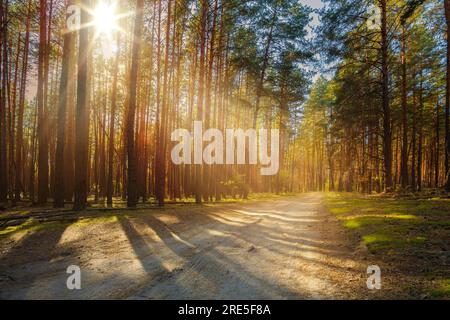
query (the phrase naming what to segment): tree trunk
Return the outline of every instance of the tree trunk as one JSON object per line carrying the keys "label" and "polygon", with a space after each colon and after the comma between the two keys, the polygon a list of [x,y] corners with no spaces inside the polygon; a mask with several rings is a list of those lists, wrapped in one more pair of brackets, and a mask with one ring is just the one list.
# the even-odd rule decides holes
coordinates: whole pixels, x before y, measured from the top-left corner
{"label": "tree trunk", "polygon": [[437,102],[436,107],[435,131],[435,148],[436,152],[435,157],[435,164],[434,162],[435,169],[434,186],[435,188],[439,188],[439,177],[440,169],[439,171],[440,161],[440,109],[439,102]]}
{"label": "tree trunk", "polygon": [[[64,155],[66,139],[66,124],[68,97],[69,82],[72,77],[69,73],[70,69],[70,64],[74,62],[71,59],[72,43],[73,33],[66,30],[64,37],[62,65],[59,93],[58,108],[57,131],[56,162],[55,160],[55,182],[54,205],[55,208],[64,208],[65,190],[65,159]],[[67,5],[70,6],[73,1],[69,1]]]}
{"label": "tree trunk", "polygon": [[[157,104],[156,129],[155,153],[154,157],[155,161],[154,171],[155,187],[154,187],[156,199],[161,206],[164,205],[165,198],[166,174],[165,154],[163,152],[166,129],[164,121],[166,111],[163,104],[161,102],[161,30],[161,13],[162,11],[161,0],[158,1],[158,12],[157,53],[157,78],[156,91]],[[168,43],[168,39],[165,41]]]}
{"label": "tree trunk", "polygon": [[0,64],[3,64],[3,72],[1,75],[0,108],[0,207],[7,202],[8,190],[7,147],[7,118],[6,116],[7,112],[6,108],[7,104],[6,94],[7,76],[6,78],[7,62],[7,50],[5,50],[7,38],[7,2],[4,7],[3,0],[0,3],[0,23],[3,28],[0,34]]}
{"label": "tree trunk", "polygon": [[134,29],[132,56],[130,76],[129,99],[129,106],[127,116],[127,132],[126,136],[127,140],[128,170],[128,185],[127,190],[128,198],[127,203],[128,207],[133,208],[137,206],[137,164],[135,148],[135,133],[134,135],[137,100],[137,85],[139,65],[139,60],[141,48],[141,37],[143,25],[143,0],[137,0],[136,13]]}
{"label": "tree trunk", "polygon": [[120,55],[120,32],[117,35],[117,51],[114,64],[113,75],[112,89],[111,98],[111,106],[110,123],[109,138],[108,161],[107,199],[107,204],[112,207],[113,201],[113,179],[114,165],[114,161],[115,125],[115,121],[117,104],[118,70]]}
{"label": "tree trunk", "polygon": [[45,108],[45,87],[46,83],[45,78],[46,68],[45,64],[48,46],[47,45],[47,0],[40,0],[40,24],[39,49],[38,82],[37,96],[38,108],[38,143],[39,147],[38,154],[38,204],[44,204],[47,202],[48,194],[48,184],[49,180],[48,176],[49,172],[48,161],[48,147],[47,124],[47,111]]}
{"label": "tree trunk", "polygon": [[[88,83],[89,57],[89,27],[84,27],[79,32],[78,76],[77,81],[77,101],[76,124],[75,169],[75,181],[74,210],[81,211],[87,207],[88,185],[88,180],[89,126],[89,103],[88,96],[89,88]],[[81,0],[82,9],[81,10],[81,25],[87,25],[90,21],[90,15],[88,11],[84,9],[89,7],[91,0]]]}
{"label": "tree trunk", "polygon": [[406,29],[405,25],[402,26],[401,47],[401,61],[402,93],[402,139],[401,162],[401,184],[403,189],[407,188],[409,183],[408,178],[408,121],[407,98],[407,88],[406,55]]}
{"label": "tree trunk", "polygon": [[24,173],[22,160],[23,146],[23,124],[25,103],[26,85],[27,81],[28,61],[29,54],[30,32],[31,8],[32,4],[31,0],[29,0],[28,5],[28,11],[26,23],[26,31],[24,48],[22,62],[22,72],[20,89],[19,96],[19,104],[18,117],[16,139],[16,173],[15,180],[15,200],[16,202],[20,201],[21,195],[22,190],[23,192],[23,181]]}
{"label": "tree trunk", "polygon": [[446,39],[447,45],[447,60],[446,83],[445,122],[445,136],[446,144],[445,167],[447,180],[446,185],[446,191],[450,193],[450,168],[449,164],[450,152],[450,0],[444,0],[446,21],[447,29],[447,35]]}
{"label": "tree trunk", "polygon": [[[206,41],[207,31],[206,29],[207,25],[208,3],[206,0],[202,0],[201,3],[200,31],[200,61],[199,74],[198,99],[197,121],[203,121],[204,115],[204,88],[206,56]],[[203,166],[199,164],[195,164],[195,197],[197,205],[202,203],[202,176]]]}
{"label": "tree trunk", "polygon": [[382,19],[381,31],[382,37],[382,98],[383,120],[383,133],[384,131],[383,140],[384,163],[385,175],[385,188],[386,192],[393,192],[392,165],[392,144],[391,121],[391,114],[389,96],[389,81],[388,58],[388,46],[387,13],[387,0],[380,0]]}
{"label": "tree trunk", "polygon": [[[412,151],[411,178],[411,186],[413,190],[416,190],[417,185],[416,172],[416,162],[417,140],[417,105],[416,90],[415,85],[412,90],[413,90],[413,108],[412,113],[413,117],[412,132]],[[415,70],[413,73],[415,78],[416,75]]]}

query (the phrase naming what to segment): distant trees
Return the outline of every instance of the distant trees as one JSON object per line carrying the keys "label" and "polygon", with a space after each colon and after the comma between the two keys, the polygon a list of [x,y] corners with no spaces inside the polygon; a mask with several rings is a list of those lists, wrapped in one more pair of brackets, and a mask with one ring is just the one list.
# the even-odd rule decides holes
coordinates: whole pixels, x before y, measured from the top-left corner
{"label": "distant trees", "polygon": [[[56,208],[73,201],[75,210],[84,210],[89,200],[113,205],[114,198],[122,196],[131,208],[150,198],[163,205],[167,199],[195,198],[198,203],[240,193],[245,197],[249,191],[339,190],[371,192],[399,188],[413,190],[445,184],[448,162],[447,141],[448,121],[442,99],[445,94],[443,58],[448,51],[434,12],[448,7],[448,2],[430,1],[426,7],[423,1],[375,1],[381,17],[370,17],[377,25],[367,25],[369,8],[366,1],[333,1],[321,12],[323,24],[318,30],[317,47],[322,54],[321,59],[335,63],[336,75],[330,82],[322,79],[313,87],[306,104],[304,100],[310,82],[306,71],[301,68],[314,57],[307,34],[311,10],[295,1],[156,1],[151,4],[134,0],[120,5],[119,12],[128,4],[138,9],[137,14],[120,16],[120,32],[99,35],[94,24],[75,32],[64,33],[67,7],[74,2],[31,0],[26,3],[2,2],[2,20],[8,22],[8,28],[2,28],[2,66],[0,127],[0,190],[1,202],[27,200],[34,202],[35,184],[40,205],[52,199]],[[171,149],[170,132],[179,126],[192,130],[193,120],[203,121],[206,128],[280,128],[281,170],[276,177],[259,177],[256,167],[217,165],[172,165],[169,155]],[[30,75],[34,68],[37,72],[38,87],[36,100],[29,99]],[[88,11],[82,10],[82,25],[94,19]],[[109,55],[104,52],[105,37],[113,52]],[[31,30],[39,30],[39,42],[34,42]],[[96,7],[97,1],[87,1],[82,4],[88,8]],[[434,27],[434,33],[424,27],[425,23]],[[38,12],[39,20],[31,19]]]}
{"label": "distant trees", "polygon": [[441,65],[442,57],[448,51],[442,44],[443,35],[429,30],[438,30],[441,21],[433,13],[443,8],[442,2],[430,1],[427,6],[423,6],[424,1],[377,1],[373,3],[379,7],[379,17],[369,16],[372,12],[365,1],[334,1],[321,13],[324,23],[321,27],[319,41],[325,57],[336,65],[336,76],[324,85],[331,94],[326,101],[310,101],[311,108],[320,110],[325,105],[331,105],[332,112],[322,114],[318,120],[327,123],[326,133],[334,137],[334,147],[327,150],[332,153],[328,166],[330,180],[338,179],[338,190],[370,192],[383,190],[390,191],[398,189],[419,191],[426,187],[434,188],[445,184],[446,169],[442,167],[446,161],[441,151],[443,147],[441,137],[448,128],[442,128],[445,116],[441,107],[444,88],[441,81],[445,68]]}
{"label": "distant trees", "polygon": [[[13,205],[28,201],[42,205],[52,202],[58,209],[69,203],[77,210],[83,210],[91,202],[113,204],[123,199],[130,208],[150,200],[162,205],[168,200],[194,198],[197,203],[256,192],[279,192],[303,190],[379,191],[408,190],[416,191],[431,187],[449,185],[449,109],[448,68],[444,64],[448,56],[447,31],[441,26],[448,21],[449,1],[401,1],[379,0],[372,2],[381,16],[370,18],[371,7],[366,0],[327,1],[327,7],[320,12],[322,24],[316,31],[318,38],[314,41],[307,36],[312,10],[293,0],[271,1],[204,0],[190,1],[122,1],[116,16],[120,30],[101,30],[93,21],[92,10],[100,1],[83,0],[81,14],[81,29],[66,33],[67,8],[76,2],[63,0],[4,1],[0,2],[1,33],[0,42],[0,203]],[[204,121],[204,128],[256,128],[280,128],[281,169],[276,177],[260,177],[256,165],[174,165],[169,157],[172,147],[171,132],[177,128],[193,130],[194,120]],[[323,68],[332,66],[335,73],[330,80],[319,79],[307,95],[311,81],[308,67],[317,62],[329,62]],[[133,14],[126,14],[126,7],[136,8]]]}
{"label": "distant trees", "polygon": [[[166,201],[194,197],[198,203],[240,194],[246,198],[250,190],[283,191],[289,186],[282,172],[279,177],[265,178],[257,176],[257,167],[218,165],[173,165],[168,154],[173,146],[169,134],[176,128],[184,127],[192,130],[194,120],[202,120],[207,128],[221,128],[280,127],[284,129],[283,144],[289,145],[292,111],[299,108],[309,83],[300,65],[311,57],[306,39],[310,9],[290,0],[261,2],[257,1],[157,1],[150,3],[141,0],[123,1],[117,9],[118,24],[121,30],[104,30],[93,23],[95,8],[101,1],[81,0],[80,30],[67,30],[67,18],[73,19],[74,12],[66,10],[77,2],[66,0],[31,0],[22,2],[2,0],[0,4],[1,29],[0,154],[0,203],[15,205],[23,201],[43,205],[53,201],[53,207],[61,208],[70,202],[76,211],[85,209],[89,202],[103,202],[112,205],[122,197],[131,208],[149,199],[163,205]],[[127,14],[126,7],[135,7],[134,14]],[[31,94],[36,82],[37,87],[35,100]],[[291,156],[284,161],[293,163]]]}

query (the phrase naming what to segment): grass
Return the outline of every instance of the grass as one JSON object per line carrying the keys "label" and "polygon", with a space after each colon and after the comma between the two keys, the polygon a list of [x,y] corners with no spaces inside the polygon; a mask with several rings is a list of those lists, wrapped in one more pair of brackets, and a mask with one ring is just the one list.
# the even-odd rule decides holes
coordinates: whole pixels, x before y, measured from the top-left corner
{"label": "grass", "polygon": [[326,205],[330,212],[335,215],[345,228],[350,238],[365,245],[370,253],[379,256],[381,260],[392,259],[398,263],[398,269],[410,268],[419,277],[436,279],[427,291],[432,298],[446,299],[450,298],[450,283],[448,265],[445,264],[445,253],[449,251],[450,227],[450,201],[446,199],[399,199],[382,196],[366,196],[350,193],[328,193],[326,197]]}
{"label": "grass", "polygon": [[450,298],[450,279],[446,279],[438,282],[437,286],[431,292],[431,297],[439,299]]}
{"label": "grass", "polygon": [[8,226],[5,228],[0,229],[0,238],[3,237],[10,235],[17,232],[24,231],[32,231],[36,229],[37,229],[37,225],[34,223],[33,219],[28,219],[23,223],[19,225],[12,226]]}
{"label": "grass", "polygon": [[0,229],[0,238],[8,237],[16,233],[22,232],[29,233],[37,232],[45,230],[49,230],[61,228],[65,228],[69,226],[83,227],[88,226],[93,224],[106,223],[110,223],[117,222],[119,218],[118,218],[117,214],[111,215],[106,214],[102,214],[97,217],[80,218],[78,219],[76,218],[58,221],[39,222],[38,220],[32,218],[28,219],[23,223],[17,225],[9,226]]}
{"label": "grass", "polygon": [[423,245],[429,241],[430,235],[450,236],[450,202],[446,200],[402,200],[373,196],[363,196],[354,194],[330,193],[325,200],[329,211],[333,214],[342,222],[343,226],[354,234],[358,235],[372,253],[382,249],[398,249]]}

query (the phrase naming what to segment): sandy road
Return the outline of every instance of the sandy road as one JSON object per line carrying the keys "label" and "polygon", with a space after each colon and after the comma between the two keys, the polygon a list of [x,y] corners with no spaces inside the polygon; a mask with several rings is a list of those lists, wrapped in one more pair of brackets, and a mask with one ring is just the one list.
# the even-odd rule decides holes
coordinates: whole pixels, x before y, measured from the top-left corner
{"label": "sandy road", "polygon": [[[231,205],[177,209],[158,212],[141,211],[128,217],[122,216],[107,222],[83,225],[76,224],[63,228],[51,229],[29,234],[16,235],[13,239],[3,240],[0,244],[0,299],[41,299],[218,299],[325,299],[366,298],[366,264],[356,260],[352,251],[343,239],[341,229],[334,220],[321,206],[322,194],[311,194],[274,201]],[[70,291],[66,288],[66,270],[69,265],[79,265],[82,271],[82,290]]]}

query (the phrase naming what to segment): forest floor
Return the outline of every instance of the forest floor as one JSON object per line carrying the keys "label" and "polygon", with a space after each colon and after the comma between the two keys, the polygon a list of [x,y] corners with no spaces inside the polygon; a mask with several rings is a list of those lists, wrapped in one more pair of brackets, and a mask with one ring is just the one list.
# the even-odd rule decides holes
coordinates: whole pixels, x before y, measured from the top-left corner
{"label": "forest floor", "polygon": [[[436,279],[445,279],[445,274],[434,278],[422,274],[401,266],[405,261],[392,259],[383,254],[385,248],[374,249],[371,242],[355,231],[359,227],[349,228],[343,216],[350,216],[349,203],[355,196],[314,193],[299,196],[279,197],[270,200],[198,206],[188,206],[154,210],[119,211],[100,213],[92,212],[79,216],[50,220],[26,220],[14,226],[0,228],[0,299],[364,299],[439,298],[430,293]],[[367,290],[367,268],[371,265],[379,265],[382,271],[382,290]],[[68,291],[66,281],[69,276],[66,271],[71,264],[81,267],[81,290]]]}

